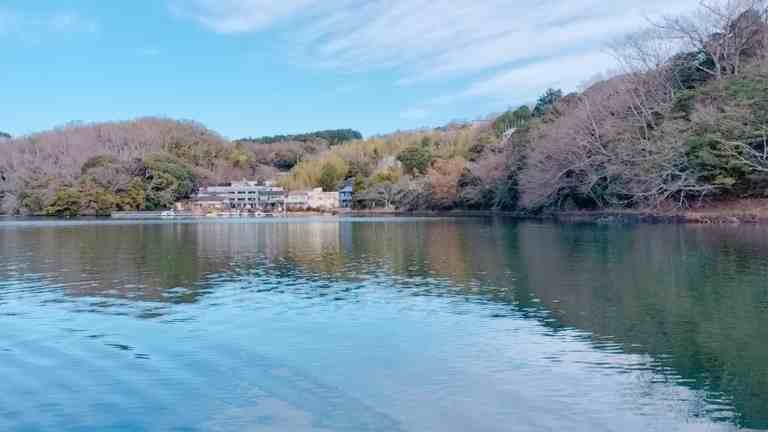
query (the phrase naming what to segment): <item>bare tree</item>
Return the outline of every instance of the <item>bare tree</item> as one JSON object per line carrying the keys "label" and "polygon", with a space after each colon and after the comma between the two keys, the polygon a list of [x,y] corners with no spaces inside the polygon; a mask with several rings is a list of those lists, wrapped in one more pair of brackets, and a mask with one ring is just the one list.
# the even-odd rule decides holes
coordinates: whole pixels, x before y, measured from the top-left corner
{"label": "bare tree", "polygon": [[359,194],[356,198],[359,202],[363,202],[372,208],[377,206],[380,202],[386,210],[394,208],[394,203],[398,195],[401,191],[401,185],[387,181],[387,182],[378,183],[367,190]]}
{"label": "bare tree", "polygon": [[[217,161],[223,159],[231,147],[228,141],[198,123],[160,118],[142,118],[132,121],[91,124],[74,123],[49,131],[16,138],[4,142],[0,166],[0,192],[3,196],[5,210],[27,204],[21,198],[31,190],[45,191],[37,195],[49,197],[58,186],[74,184],[81,177],[84,164],[93,157],[104,156],[116,162],[126,164],[154,153],[166,152],[183,159],[201,173],[212,171]],[[116,168],[99,168],[90,172],[91,177],[110,190],[120,190],[125,188],[132,174]]]}
{"label": "bare tree", "polygon": [[692,15],[678,16],[667,16],[653,23],[665,38],[680,42],[684,48],[705,54],[711,65],[703,61],[697,62],[696,67],[718,80],[722,79],[724,75],[738,75],[746,58],[756,55],[765,48],[766,20],[766,0],[702,0],[700,9]]}
{"label": "bare tree", "polygon": [[697,196],[712,190],[708,186],[698,184],[696,177],[690,173],[683,133],[659,121],[669,112],[671,98],[663,81],[649,74],[637,73],[622,76],[594,85],[569,103],[559,107],[560,116],[544,127],[538,128],[532,133],[527,165],[521,177],[522,203],[524,207],[561,206],[566,198],[583,198],[601,207],[630,205],[655,206],[673,197],[678,198],[684,203],[687,196]]}

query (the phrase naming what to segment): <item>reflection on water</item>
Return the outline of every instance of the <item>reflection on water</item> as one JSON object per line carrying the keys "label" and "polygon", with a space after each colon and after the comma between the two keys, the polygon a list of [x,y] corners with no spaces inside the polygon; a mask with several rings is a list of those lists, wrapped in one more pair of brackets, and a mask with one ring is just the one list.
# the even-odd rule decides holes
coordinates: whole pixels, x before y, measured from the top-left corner
{"label": "reflection on water", "polygon": [[9,391],[0,393],[0,430],[307,430],[332,431],[683,430],[768,429],[768,231],[764,227],[608,226],[519,224],[499,219],[380,219],[132,223],[0,222],[0,379]]}

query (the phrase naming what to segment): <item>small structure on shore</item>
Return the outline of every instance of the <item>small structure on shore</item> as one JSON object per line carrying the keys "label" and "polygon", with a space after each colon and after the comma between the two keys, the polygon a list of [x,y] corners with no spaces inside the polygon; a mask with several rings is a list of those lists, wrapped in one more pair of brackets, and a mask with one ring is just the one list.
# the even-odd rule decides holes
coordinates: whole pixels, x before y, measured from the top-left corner
{"label": "small structure on shore", "polygon": [[177,203],[175,210],[180,211],[203,214],[209,213],[215,211],[223,211],[231,209],[228,196],[215,194],[199,193],[185,202]]}
{"label": "small structure on shore", "polygon": [[354,189],[353,185],[347,184],[339,190],[339,207],[344,209],[348,209],[352,208],[353,201]]}
{"label": "small structure on shore", "polygon": [[316,188],[309,191],[297,191],[288,193],[285,203],[287,210],[294,211],[304,211],[315,210],[328,211],[340,208],[339,192],[324,192],[322,188]]}

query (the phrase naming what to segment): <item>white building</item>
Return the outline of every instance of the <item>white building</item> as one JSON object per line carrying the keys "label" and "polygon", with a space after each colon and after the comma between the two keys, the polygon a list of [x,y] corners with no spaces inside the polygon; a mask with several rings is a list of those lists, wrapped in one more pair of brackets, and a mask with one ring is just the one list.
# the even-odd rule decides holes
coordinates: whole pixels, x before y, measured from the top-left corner
{"label": "white building", "polygon": [[316,210],[332,210],[340,207],[340,200],[338,192],[324,192],[321,188],[317,188],[310,191],[305,191],[289,192],[285,202],[286,208],[297,211]]}
{"label": "white building", "polygon": [[281,211],[285,206],[285,192],[283,188],[275,186],[268,182],[261,185],[257,182],[253,181],[242,181],[240,182],[233,182],[228,186],[217,186],[202,188],[195,198],[195,200],[205,202],[209,197],[213,200],[225,200],[225,205],[231,209],[254,210]]}

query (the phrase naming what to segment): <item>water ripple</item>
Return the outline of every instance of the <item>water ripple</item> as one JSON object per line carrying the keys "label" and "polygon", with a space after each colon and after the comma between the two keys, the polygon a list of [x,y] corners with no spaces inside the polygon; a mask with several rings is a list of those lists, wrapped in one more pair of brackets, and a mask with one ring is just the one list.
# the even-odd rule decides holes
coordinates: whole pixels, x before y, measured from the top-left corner
{"label": "water ripple", "polygon": [[0,392],[0,430],[327,430],[331,431],[508,430],[513,424],[524,430],[723,430],[768,428],[768,353],[758,341],[767,339],[768,235],[761,231],[731,232],[676,227],[608,228],[428,219],[331,220],[265,223],[22,223],[0,222],[0,379],[10,391]]}

